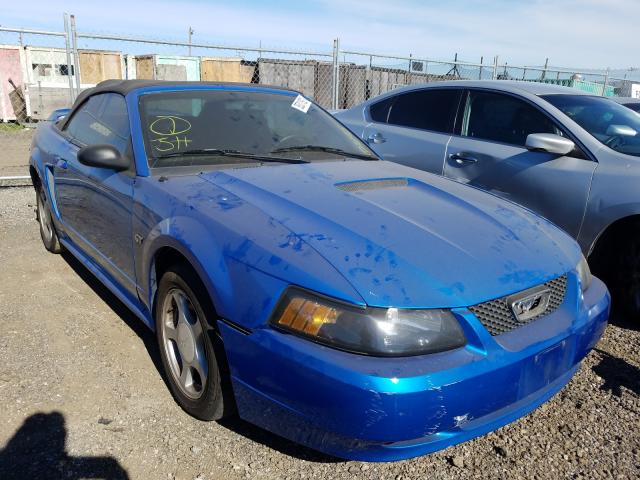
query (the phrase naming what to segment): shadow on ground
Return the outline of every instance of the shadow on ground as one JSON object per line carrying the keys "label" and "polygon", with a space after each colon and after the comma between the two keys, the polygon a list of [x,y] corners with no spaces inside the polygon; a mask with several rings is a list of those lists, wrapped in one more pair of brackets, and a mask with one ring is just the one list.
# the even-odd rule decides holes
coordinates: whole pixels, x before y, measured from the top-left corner
{"label": "shadow on ground", "polygon": [[109,456],[93,457],[73,457],[68,455],[65,449],[66,437],[65,417],[59,412],[48,413],[37,413],[27,418],[6,445],[5,449],[0,450],[0,478],[5,480],[44,479],[56,480],[61,479],[90,479],[123,480],[129,479],[128,473],[118,462],[115,458]]}
{"label": "shadow on ground", "polygon": [[143,342],[154,365],[159,374],[166,380],[163,375],[162,365],[155,335],[137,316],[106,287],[78,260],[72,255],[66,251],[61,255],[67,263],[82,280],[100,297]]}
{"label": "shadow on ground", "polygon": [[627,330],[638,331],[640,330],[640,321],[632,318],[620,311],[620,309],[615,308],[615,303],[614,303],[609,319],[609,323],[618,327],[623,328]]}
{"label": "shadow on ground", "polygon": [[322,453],[273,434],[241,419],[236,415],[217,422],[222,426],[253,441],[259,443],[290,457],[316,463],[338,463],[345,462],[345,460]]}
{"label": "shadow on ground", "polygon": [[[167,385],[167,380],[164,373],[155,334],[147,328],[145,324],[133,314],[129,308],[123,303],[108,289],[85,267],[71,253],[65,252],[62,255],[64,259],[74,271],[122,320],[143,342],[156,369]],[[234,415],[219,422],[220,425],[255,442],[259,443],[279,452],[292,457],[320,463],[337,463],[343,460],[323,454],[290,441],[271,433],[245,421]]]}
{"label": "shadow on ground", "polygon": [[616,357],[605,351],[597,348],[593,350],[600,355],[601,359],[599,363],[592,368],[595,374],[603,379],[604,383],[599,389],[610,392],[617,397],[621,397],[623,387],[640,396],[640,368],[637,367],[620,358]]}

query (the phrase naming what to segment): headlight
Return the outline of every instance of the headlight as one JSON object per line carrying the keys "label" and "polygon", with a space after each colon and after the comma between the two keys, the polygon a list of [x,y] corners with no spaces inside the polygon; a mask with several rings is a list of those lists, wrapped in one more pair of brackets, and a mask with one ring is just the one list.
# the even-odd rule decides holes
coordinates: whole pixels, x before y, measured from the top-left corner
{"label": "headlight", "polygon": [[466,342],[464,334],[457,320],[450,311],[441,309],[420,310],[389,308],[361,308],[343,304],[296,289],[292,288],[286,292],[271,318],[271,324],[276,327],[340,349],[358,353],[382,356],[405,356],[438,352],[463,346]]}
{"label": "headlight", "polygon": [[579,278],[581,286],[581,289],[583,292],[587,290],[592,280],[592,275],[589,268],[587,261],[584,256],[581,256],[581,259],[576,268]]}

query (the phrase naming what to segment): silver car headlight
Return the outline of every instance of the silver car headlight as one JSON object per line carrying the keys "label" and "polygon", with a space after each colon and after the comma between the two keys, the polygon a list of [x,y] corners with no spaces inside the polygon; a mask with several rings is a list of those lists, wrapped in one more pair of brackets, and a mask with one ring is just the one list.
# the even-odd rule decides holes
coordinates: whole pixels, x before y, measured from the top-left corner
{"label": "silver car headlight", "polygon": [[270,323],[277,328],[329,346],[352,352],[377,356],[406,356],[433,353],[452,349],[466,345],[466,338],[459,323],[451,311],[443,309],[428,309],[422,310],[387,308],[360,308],[342,303],[295,288],[290,288],[282,297],[272,316]]}
{"label": "silver car headlight", "polygon": [[582,292],[586,291],[589,287],[593,278],[588,265],[587,261],[583,255],[582,255],[580,260],[576,268],[578,274]]}

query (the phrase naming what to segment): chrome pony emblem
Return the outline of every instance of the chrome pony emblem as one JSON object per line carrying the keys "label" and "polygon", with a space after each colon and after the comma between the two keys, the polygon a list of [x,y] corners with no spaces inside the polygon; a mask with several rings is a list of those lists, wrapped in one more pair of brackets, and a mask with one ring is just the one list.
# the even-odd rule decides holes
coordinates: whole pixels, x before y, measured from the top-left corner
{"label": "chrome pony emblem", "polygon": [[507,297],[507,302],[511,309],[517,321],[523,323],[531,319],[544,313],[548,307],[551,293],[550,289],[543,285]]}

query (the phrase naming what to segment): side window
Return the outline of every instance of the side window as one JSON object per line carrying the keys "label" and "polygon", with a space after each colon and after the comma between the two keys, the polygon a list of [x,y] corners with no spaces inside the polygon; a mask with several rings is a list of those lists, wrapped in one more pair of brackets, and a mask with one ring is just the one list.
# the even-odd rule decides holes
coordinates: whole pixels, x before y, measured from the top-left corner
{"label": "side window", "polygon": [[371,119],[375,122],[383,123],[387,123],[388,116],[390,108],[394,101],[396,97],[389,97],[370,106],[369,111]]}
{"label": "side window", "polygon": [[414,91],[398,95],[390,109],[388,116],[388,123],[396,125],[445,133],[452,133],[454,120],[459,101],[460,91],[455,89],[438,90],[434,89],[426,89],[424,90]]}
{"label": "side window", "polygon": [[130,141],[130,132],[126,104],[123,96],[112,93],[91,96],[85,103],[74,115],[65,127],[64,131],[75,140],[84,145],[109,144],[117,148],[124,156],[127,152]]}
{"label": "side window", "polygon": [[528,135],[534,133],[552,133],[562,135],[562,133],[547,116],[531,105],[514,97],[497,93],[471,91],[468,97],[462,127],[462,136],[470,137],[515,145],[524,146]]}

